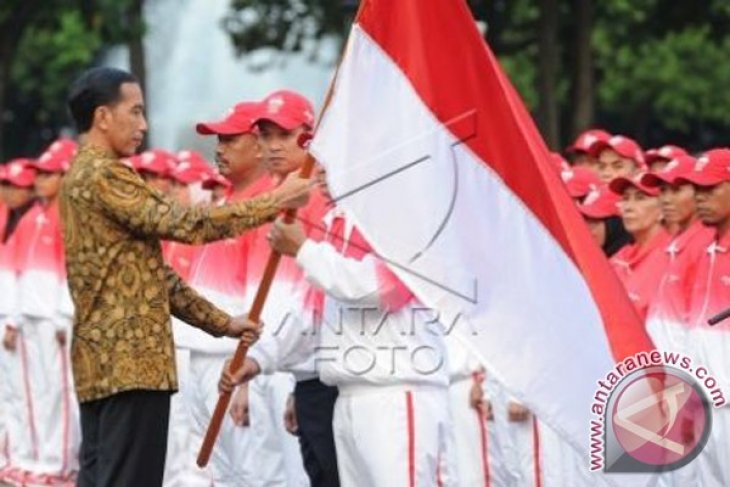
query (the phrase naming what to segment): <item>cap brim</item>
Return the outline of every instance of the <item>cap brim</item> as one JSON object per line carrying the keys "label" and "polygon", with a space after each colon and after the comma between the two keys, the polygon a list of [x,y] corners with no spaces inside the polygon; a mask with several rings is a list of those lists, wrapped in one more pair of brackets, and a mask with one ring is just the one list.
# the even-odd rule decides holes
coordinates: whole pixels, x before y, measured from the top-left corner
{"label": "cap brim", "polygon": [[565,148],[565,152],[570,153],[582,153],[587,154],[588,152],[585,148],[576,146],[577,145],[571,145]]}
{"label": "cap brim", "polygon": [[50,167],[46,165],[37,163],[29,163],[28,166],[34,168],[36,171],[48,173],[61,173],[65,172],[65,169],[61,167]]}
{"label": "cap brim", "polygon": [[646,174],[642,176],[642,184],[648,187],[657,188],[664,184],[673,184],[675,178],[662,176],[658,174]]}
{"label": "cap brim", "polygon": [[656,187],[650,187],[646,186],[644,187],[631,179],[620,177],[613,180],[609,184],[609,190],[616,194],[621,195],[625,192],[628,187],[633,187],[646,194],[653,197],[658,196],[658,191]]}
{"label": "cap brim", "polygon": [[600,220],[614,216],[616,216],[618,212],[617,211],[611,212],[604,208],[590,206],[586,206],[578,205],[578,209],[583,216],[593,219]]}
{"label": "cap brim", "polygon": [[237,135],[252,132],[253,126],[245,128],[224,122],[206,122],[196,124],[196,133],[203,135]]}
{"label": "cap brim", "polygon": [[304,125],[310,128],[312,127],[308,124],[299,120],[291,117],[281,116],[264,116],[260,117],[256,120],[256,124],[259,124],[260,122],[267,121],[275,124],[281,127],[286,130],[292,130],[302,125]]}
{"label": "cap brim", "polygon": [[5,178],[1,181],[4,181],[15,187],[27,188],[34,185],[34,178],[26,179]]}
{"label": "cap brim", "polygon": [[680,176],[675,179],[675,184],[689,183],[695,185],[708,187],[717,185],[728,180],[711,176],[710,175],[699,173],[693,173],[695,174]]}
{"label": "cap brim", "polygon": [[597,158],[603,150],[607,148],[611,148],[611,146],[608,142],[599,140],[594,143],[588,148],[583,151],[592,156]]}

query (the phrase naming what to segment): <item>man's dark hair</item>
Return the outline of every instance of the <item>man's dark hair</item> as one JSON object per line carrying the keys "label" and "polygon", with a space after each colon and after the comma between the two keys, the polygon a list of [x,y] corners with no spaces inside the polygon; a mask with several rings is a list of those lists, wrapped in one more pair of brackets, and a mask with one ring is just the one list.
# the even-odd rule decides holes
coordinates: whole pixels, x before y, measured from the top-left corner
{"label": "man's dark hair", "polygon": [[94,112],[98,106],[113,105],[119,101],[121,97],[120,87],[123,83],[138,83],[137,79],[130,73],[119,69],[106,67],[98,67],[86,71],[72,84],[67,101],[68,107],[79,134],[86,132],[92,127]]}

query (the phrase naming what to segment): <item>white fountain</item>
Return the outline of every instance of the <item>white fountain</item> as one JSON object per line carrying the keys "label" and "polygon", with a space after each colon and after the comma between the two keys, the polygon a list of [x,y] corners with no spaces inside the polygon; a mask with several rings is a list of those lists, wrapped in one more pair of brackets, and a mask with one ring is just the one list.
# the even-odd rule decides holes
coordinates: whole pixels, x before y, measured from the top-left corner
{"label": "white fountain", "polygon": [[[284,88],[298,91],[310,98],[316,107],[321,104],[334,69],[334,63],[338,55],[336,41],[323,42],[319,60],[315,63],[308,60],[306,54],[284,54],[279,52],[261,51],[237,57],[229,36],[222,28],[221,22],[229,7],[229,0],[154,0],[146,2],[144,14],[147,27],[145,41],[147,80],[146,93],[151,130],[149,146],[173,150],[191,148],[211,157],[214,142],[211,137],[199,137],[193,129],[197,121],[220,118],[235,102],[261,98],[271,91]],[[129,57],[126,48],[114,48],[106,55],[105,64],[129,69]],[[258,71],[252,67],[261,64],[263,58],[276,59],[270,68]]]}

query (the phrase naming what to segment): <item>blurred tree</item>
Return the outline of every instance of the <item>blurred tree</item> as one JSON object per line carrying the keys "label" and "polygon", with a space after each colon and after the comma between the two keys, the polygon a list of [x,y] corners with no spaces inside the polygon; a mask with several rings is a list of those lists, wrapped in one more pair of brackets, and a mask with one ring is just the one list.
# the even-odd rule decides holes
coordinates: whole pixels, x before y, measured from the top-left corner
{"label": "blurred tree", "polygon": [[104,47],[121,43],[129,43],[132,71],[144,82],[144,54],[141,48],[144,29],[141,13],[142,0],[4,0],[0,5],[0,93],[0,160],[9,157],[36,154],[68,124],[65,101],[69,85],[78,74],[96,60]]}
{"label": "blurred tree", "polygon": [[[649,146],[673,140],[697,149],[712,144],[728,143],[727,131],[730,127],[728,80],[730,65],[721,61],[730,51],[730,2],[723,0],[692,1],[687,0],[467,0],[476,19],[487,23],[485,36],[535,116],[545,137],[553,148],[560,148],[580,131],[593,124],[604,124],[609,130],[633,135]],[[316,54],[316,43],[306,43],[329,35],[342,36],[357,1],[319,0],[233,0],[225,25],[239,54],[265,47]]]}

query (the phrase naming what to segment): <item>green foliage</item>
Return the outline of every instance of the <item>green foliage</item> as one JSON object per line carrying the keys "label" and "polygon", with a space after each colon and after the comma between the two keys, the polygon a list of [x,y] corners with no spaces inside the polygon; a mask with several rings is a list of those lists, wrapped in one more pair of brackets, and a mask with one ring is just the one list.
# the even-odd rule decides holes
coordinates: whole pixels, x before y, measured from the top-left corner
{"label": "green foliage", "polygon": [[317,42],[327,36],[336,36],[341,38],[345,36],[347,25],[356,2],[339,0],[269,0],[265,2],[258,0],[232,0],[230,11],[223,21],[223,27],[229,34],[239,54],[262,48],[271,47],[290,52],[306,52],[316,59]]}
{"label": "green foliage", "polygon": [[726,90],[730,83],[730,67],[727,63],[727,55],[730,51],[730,35],[718,42],[710,39],[710,28],[705,27],[690,27],[680,32],[668,32],[664,37],[648,39],[645,43],[625,44],[615,49],[606,48],[598,51],[600,67],[603,74],[599,91],[599,102],[606,111],[629,117],[636,107],[646,108],[670,130],[688,131],[692,122],[716,122],[730,127],[730,91]]}
{"label": "green foliage", "polygon": [[101,46],[101,40],[96,32],[91,31],[86,28],[79,12],[72,10],[62,12],[50,25],[34,25],[28,28],[20,44],[17,55],[17,61],[13,66],[11,79],[20,93],[38,99],[39,107],[36,116],[39,122],[48,122],[55,114],[63,113],[66,93],[70,83],[80,70],[89,65]]}

